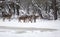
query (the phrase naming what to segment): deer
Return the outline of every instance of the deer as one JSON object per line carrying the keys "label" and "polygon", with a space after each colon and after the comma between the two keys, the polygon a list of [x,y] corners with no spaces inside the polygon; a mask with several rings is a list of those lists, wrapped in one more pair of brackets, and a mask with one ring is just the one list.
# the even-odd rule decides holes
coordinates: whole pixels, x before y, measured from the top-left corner
{"label": "deer", "polygon": [[26,21],[27,20],[32,22],[32,17],[34,16],[30,15],[32,16],[24,15],[26,16],[22,16],[18,18],[20,22],[22,19],[25,23]]}
{"label": "deer", "polygon": [[35,16],[37,15],[28,15],[30,16],[27,15],[23,16],[22,16],[18,18],[19,21],[23,20],[25,23],[27,19],[29,22],[30,20],[31,24],[33,19],[35,23],[36,21],[36,19],[40,17],[39,15]]}
{"label": "deer", "polygon": [[28,22],[29,20],[32,24],[32,21],[33,15],[29,15],[31,16],[27,16]]}
{"label": "deer", "polygon": [[33,19],[35,23],[37,21],[35,20],[41,16],[37,15],[39,16],[33,15]]}
{"label": "deer", "polygon": [[32,24],[32,19],[35,23],[37,21],[35,20],[41,16],[31,15],[29,16],[23,16],[19,17],[19,21],[23,20],[25,23],[27,19],[29,23],[29,20]]}
{"label": "deer", "polygon": [[10,12],[11,13],[6,13],[2,12],[3,22],[5,19],[9,19],[9,22],[11,17],[12,17],[12,13]]}
{"label": "deer", "polygon": [[22,21],[26,22],[27,18],[26,14],[24,17],[23,15],[18,18],[19,21],[24,20]]}

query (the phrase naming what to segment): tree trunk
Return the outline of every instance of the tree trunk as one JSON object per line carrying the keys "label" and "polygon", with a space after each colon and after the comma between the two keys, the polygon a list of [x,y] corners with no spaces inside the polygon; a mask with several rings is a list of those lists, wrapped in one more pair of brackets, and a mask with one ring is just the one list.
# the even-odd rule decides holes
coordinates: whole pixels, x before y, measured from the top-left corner
{"label": "tree trunk", "polygon": [[45,8],[47,14],[47,0],[46,2],[46,10]]}
{"label": "tree trunk", "polygon": [[53,11],[54,16],[54,20],[57,20],[57,9],[56,4],[56,0],[52,0],[52,5],[54,12]]}
{"label": "tree trunk", "polygon": [[17,9],[17,15],[19,15],[19,9]]}

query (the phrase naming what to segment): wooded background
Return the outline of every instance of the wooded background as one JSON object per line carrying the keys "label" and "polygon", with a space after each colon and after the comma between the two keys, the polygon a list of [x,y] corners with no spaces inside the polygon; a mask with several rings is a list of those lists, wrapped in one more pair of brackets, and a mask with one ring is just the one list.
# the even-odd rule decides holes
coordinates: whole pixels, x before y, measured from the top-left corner
{"label": "wooded background", "polygon": [[[24,20],[24,23],[26,19],[27,21],[27,19],[32,22],[33,19],[36,23],[36,20],[37,18],[49,20],[56,20],[60,18],[60,0],[0,0],[0,18],[4,19],[2,20],[9,19],[9,20],[13,18],[18,18],[20,20],[18,21],[23,20]],[[31,21],[31,19],[32,19],[32,20]]]}

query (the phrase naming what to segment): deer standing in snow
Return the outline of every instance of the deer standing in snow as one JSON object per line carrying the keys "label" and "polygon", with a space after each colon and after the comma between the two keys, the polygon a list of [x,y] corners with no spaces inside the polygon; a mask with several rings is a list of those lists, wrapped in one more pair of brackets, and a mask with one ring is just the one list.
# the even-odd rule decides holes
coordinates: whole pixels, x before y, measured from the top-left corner
{"label": "deer standing in snow", "polygon": [[5,19],[9,19],[10,22],[10,18],[12,17],[12,12],[10,10],[9,13],[2,12],[3,22]]}

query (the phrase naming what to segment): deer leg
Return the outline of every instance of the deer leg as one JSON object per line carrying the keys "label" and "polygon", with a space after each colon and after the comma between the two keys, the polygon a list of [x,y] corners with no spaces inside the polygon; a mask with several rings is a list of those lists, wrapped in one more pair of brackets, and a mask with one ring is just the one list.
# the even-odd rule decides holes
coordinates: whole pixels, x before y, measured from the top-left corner
{"label": "deer leg", "polygon": [[29,21],[31,21],[32,24],[32,20],[31,17]]}
{"label": "deer leg", "polygon": [[34,18],[34,22],[36,22],[36,18]]}
{"label": "deer leg", "polygon": [[32,24],[32,20],[30,20],[31,22]]}
{"label": "deer leg", "polygon": [[10,20],[8,21],[12,21],[9,19],[12,17],[7,18]]}
{"label": "deer leg", "polygon": [[32,24],[32,19],[31,22]]}
{"label": "deer leg", "polygon": [[27,18],[25,18],[24,21],[25,23],[27,20]]}
{"label": "deer leg", "polygon": [[25,18],[24,21],[25,23]]}
{"label": "deer leg", "polygon": [[10,22],[10,17],[9,20]]}
{"label": "deer leg", "polygon": [[29,22],[29,17],[27,17],[27,22]]}
{"label": "deer leg", "polygon": [[3,21],[5,21],[5,18],[3,18]]}
{"label": "deer leg", "polygon": [[36,19],[34,19],[34,22],[36,22]]}
{"label": "deer leg", "polygon": [[18,21],[20,22],[22,20],[19,19]]}

